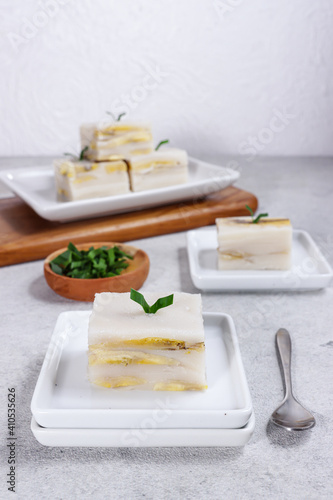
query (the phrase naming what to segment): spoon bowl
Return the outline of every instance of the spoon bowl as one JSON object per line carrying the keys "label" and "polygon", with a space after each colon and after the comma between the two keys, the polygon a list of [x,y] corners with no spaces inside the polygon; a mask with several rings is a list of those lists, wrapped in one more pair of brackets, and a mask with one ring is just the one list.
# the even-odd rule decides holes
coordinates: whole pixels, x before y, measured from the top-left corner
{"label": "spoon bowl", "polygon": [[285,386],[285,396],[281,405],[275,410],[271,416],[271,421],[276,425],[290,431],[300,431],[312,428],[315,424],[315,419],[311,413],[307,410],[297,401],[292,392],[291,375],[291,341],[289,333],[286,329],[279,329],[276,335],[276,339],[278,350],[280,357]]}
{"label": "spoon bowl", "polygon": [[271,421],[276,425],[284,428],[291,431],[293,430],[297,431],[304,430],[312,428],[315,424],[315,420],[312,414],[307,410],[295,399],[289,399],[281,404],[273,413],[271,417]]}

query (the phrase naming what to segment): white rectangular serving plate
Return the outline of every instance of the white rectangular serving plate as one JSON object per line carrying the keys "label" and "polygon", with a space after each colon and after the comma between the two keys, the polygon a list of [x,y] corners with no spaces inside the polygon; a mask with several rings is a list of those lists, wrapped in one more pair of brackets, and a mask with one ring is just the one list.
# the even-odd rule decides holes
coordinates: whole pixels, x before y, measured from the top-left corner
{"label": "white rectangular serving plate", "polygon": [[87,343],[89,311],[85,312],[67,312],[60,314],[38,379],[32,400],[31,409],[33,415],[39,425],[48,428],[135,428],[140,429],[147,425],[159,428],[239,428],[246,425],[252,413],[252,402],[242,362],[233,320],[230,316],[220,313],[205,313],[204,318],[208,390],[204,391],[149,391],[121,389],[111,389],[95,386],[88,381],[87,374]]}
{"label": "white rectangular serving plate", "polygon": [[248,443],[254,431],[255,425],[255,418],[253,413],[247,424],[243,427],[239,429],[225,429],[221,428],[203,429],[162,429],[154,428],[132,429],[74,429],[46,428],[39,426],[33,416],[31,422],[31,428],[32,432],[39,443],[45,446],[60,447],[228,447],[232,447],[243,446]]}
{"label": "white rectangular serving plate", "polygon": [[229,291],[233,290],[242,291],[274,290],[279,291],[303,291],[327,287],[330,283],[333,273],[332,269],[309,234],[302,230],[293,230],[292,249],[292,267],[289,271],[267,270],[232,270],[228,271],[218,270],[217,244],[217,231],[215,225],[187,232],[187,244],[190,272],[194,285],[199,289],[207,291]]}
{"label": "white rectangular serving plate", "polygon": [[187,183],[148,191],[136,192],[114,196],[67,202],[57,201],[53,168],[51,166],[45,167],[25,168],[0,172],[0,180],[11,190],[23,200],[39,215],[45,219],[53,221],[66,221],[84,219],[142,209],[164,204],[193,199],[198,199],[225,188],[235,182],[239,178],[239,173],[232,169],[214,165],[189,157],[189,179]]}

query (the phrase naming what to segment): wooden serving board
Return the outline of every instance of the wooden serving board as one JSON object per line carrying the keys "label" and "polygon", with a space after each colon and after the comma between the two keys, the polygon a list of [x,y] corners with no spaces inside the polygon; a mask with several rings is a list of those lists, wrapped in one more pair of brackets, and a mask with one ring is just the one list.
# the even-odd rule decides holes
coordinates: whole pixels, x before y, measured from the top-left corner
{"label": "wooden serving board", "polygon": [[216,217],[224,217],[238,215],[247,215],[246,204],[255,211],[257,207],[257,198],[252,194],[232,186],[202,199],[161,206],[134,212],[66,223],[52,222],[41,218],[27,205],[18,197],[0,200],[0,266],[32,261],[44,258],[51,252],[68,245],[69,240],[76,244],[92,241],[129,241],[147,237],[187,230],[207,225],[214,224]]}

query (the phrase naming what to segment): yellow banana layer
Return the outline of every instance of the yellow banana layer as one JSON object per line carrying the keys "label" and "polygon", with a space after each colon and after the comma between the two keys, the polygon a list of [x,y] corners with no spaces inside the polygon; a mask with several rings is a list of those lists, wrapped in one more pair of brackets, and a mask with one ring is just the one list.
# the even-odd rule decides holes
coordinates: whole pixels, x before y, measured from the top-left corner
{"label": "yellow banana layer", "polygon": [[96,162],[92,163],[86,161],[82,163],[65,160],[61,163],[59,161],[58,173],[63,176],[72,179],[77,178],[78,175],[83,176],[93,171],[99,171],[101,175],[104,172],[108,173],[112,173],[118,171],[127,171],[127,165],[124,161],[119,158],[116,158],[117,161],[108,161],[97,163]]}
{"label": "yellow banana layer", "polygon": [[102,348],[128,348],[143,347],[149,349],[162,349],[170,350],[189,349],[199,351],[204,350],[205,346],[204,342],[202,342],[191,344],[181,340],[150,337],[138,339],[118,340],[119,341],[114,340],[98,344],[93,344],[89,346],[90,351],[91,350]]}
{"label": "yellow banana layer", "polygon": [[[141,378],[137,377],[128,377],[122,376],[120,377],[107,377],[93,380],[92,382],[96,385],[107,388],[119,388],[132,387],[136,386],[141,385],[144,390],[145,383],[150,386],[146,379]],[[166,383],[162,382],[155,383],[152,388],[155,391],[190,391],[195,390],[195,391],[207,389],[207,385],[195,384],[190,384],[185,382],[179,381],[171,381]]]}
{"label": "yellow banana layer", "polygon": [[58,187],[57,192],[59,196],[59,197],[63,197],[67,198],[69,197],[69,193],[68,190],[67,190],[63,188],[59,188]]}
{"label": "yellow banana layer", "polygon": [[106,149],[121,146],[127,144],[141,142],[147,142],[152,140],[152,135],[148,132],[138,132],[136,133],[132,133],[124,134],[117,136],[112,136],[104,140],[99,141],[90,143],[90,148],[94,150],[99,149]]}
{"label": "yellow banana layer", "polygon": [[134,364],[143,364],[175,366],[179,366],[180,362],[170,357],[147,353],[140,351],[115,351],[99,348],[92,351],[90,349],[89,360],[89,365],[92,366],[98,364],[121,364],[125,365]]}
{"label": "yellow banana layer", "polygon": [[110,135],[134,131],[146,131],[146,128],[141,126],[137,125],[122,123],[115,123],[102,128],[98,129],[93,132],[93,135],[97,138],[102,138],[106,135]]}
{"label": "yellow banana layer", "polygon": [[105,171],[108,173],[112,173],[116,171],[127,171],[127,164],[123,161],[113,161],[111,162],[105,162]]}
{"label": "yellow banana layer", "polygon": [[142,378],[135,377],[131,377],[119,376],[121,377],[104,378],[100,379],[96,379],[92,381],[96,385],[108,388],[116,388],[129,387],[139,385],[144,385],[146,382],[146,380]]}
{"label": "yellow banana layer", "polygon": [[137,150],[139,149],[131,150],[130,154],[131,153],[133,155],[141,155],[139,154],[143,155],[150,154],[152,152],[152,148],[149,148],[145,149],[141,149]]}
{"label": "yellow banana layer", "polygon": [[130,169],[137,171],[138,170],[143,170],[156,168],[161,167],[176,167],[181,164],[179,164],[178,163],[172,160],[158,160],[154,161],[145,161],[135,162],[135,164],[130,163]]}
{"label": "yellow banana layer", "polygon": [[250,217],[236,218],[232,218],[217,219],[217,224],[219,227],[219,220],[221,226],[236,226],[238,225],[249,226],[252,228],[263,226],[286,226],[291,225],[290,219],[276,218],[261,218],[258,223],[254,224]]}
{"label": "yellow banana layer", "polygon": [[185,383],[180,381],[171,381],[167,383],[156,383],[154,386],[153,390],[158,391],[177,391],[198,390],[205,390],[207,389],[207,385],[194,384]]}
{"label": "yellow banana layer", "polygon": [[59,174],[63,176],[65,176],[69,178],[73,178],[78,174],[82,174],[95,170],[98,166],[98,164],[94,163],[95,164],[90,164],[86,162],[82,164],[71,162],[65,160],[60,166],[59,169]]}
{"label": "yellow banana layer", "polygon": [[86,174],[76,178],[73,181],[73,183],[78,184],[85,182],[87,182],[91,181],[96,180],[96,176]]}
{"label": "yellow banana layer", "polygon": [[[240,260],[242,259],[249,260],[254,257],[258,258],[257,257],[257,255],[244,252],[240,252],[234,251],[224,252],[218,251],[219,258],[227,261],[234,260]],[[265,255],[279,256],[288,255],[288,254],[287,250],[283,252],[274,252],[268,253]]]}

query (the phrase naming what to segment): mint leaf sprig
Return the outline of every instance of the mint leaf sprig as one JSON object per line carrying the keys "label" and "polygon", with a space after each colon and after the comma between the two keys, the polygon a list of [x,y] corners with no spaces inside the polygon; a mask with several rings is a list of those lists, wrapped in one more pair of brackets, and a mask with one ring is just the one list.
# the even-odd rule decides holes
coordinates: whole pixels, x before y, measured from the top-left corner
{"label": "mint leaf sprig", "polygon": [[164,144],[170,143],[169,142],[169,140],[168,139],[160,141],[156,147],[155,146],[155,151],[156,151]]}
{"label": "mint leaf sprig", "polygon": [[151,314],[155,314],[159,309],[167,307],[173,304],[173,301],[174,295],[172,294],[168,296],[160,298],[151,306],[147,303],[143,295],[139,292],[131,288],[130,296],[130,300],[131,299],[141,305],[145,312],[146,313]]}
{"label": "mint leaf sprig", "polygon": [[65,152],[64,155],[65,156],[69,156],[72,160],[73,161],[82,161],[86,159],[86,152],[88,151],[89,147],[90,146],[87,146],[83,148],[78,156],[74,155],[75,154]]}
{"label": "mint leaf sprig", "polygon": [[118,122],[120,121],[122,117],[126,115],[126,112],[120,113],[116,119],[115,115],[111,112],[109,111],[105,112],[110,115],[113,119],[113,120]]}
{"label": "mint leaf sprig", "polygon": [[255,219],[254,217],[254,213],[252,209],[247,205],[245,205],[246,209],[250,212],[252,220],[252,224],[253,223],[255,224],[259,222],[261,218],[266,217],[268,217],[269,214],[267,213],[263,213],[259,214]]}
{"label": "mint leaf sprig", "polygon": [[110,248],[103,246],[99,248],[90,247],[88,251],[78,250],[76,246],[70,242],[66,251],[62,253],[52,260],[49,264],[54,273],[72,278],[85,279],[93,279],[111,277],[120,275],[122,271],[129,266],[128,259],[134,258],[124,252],[117,246]]}

